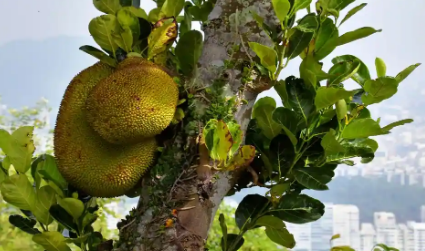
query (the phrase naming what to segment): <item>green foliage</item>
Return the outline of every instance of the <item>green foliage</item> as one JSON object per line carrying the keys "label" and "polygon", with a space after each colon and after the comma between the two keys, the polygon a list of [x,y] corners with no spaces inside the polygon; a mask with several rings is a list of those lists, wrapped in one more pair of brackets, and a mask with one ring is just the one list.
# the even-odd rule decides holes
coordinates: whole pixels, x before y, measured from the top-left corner
{"label": "green foliage", "polygon": [[[253,108],[252,119],[246,135],[246,144],[255,146],[258,155],[250,165],[257,172],[259,184],[270,189],[265,195],[247,195],[240,203],[235,213],[235,218],[239,233],[235,235],[229,235],[225,220],[221,218],[224,244],[222,250],[237,250],[247,240],[243,235],[263,225],[270,240],[286,248],[292,248],[297,244],[285,226],[285,222],[300,224],[312,222],[321,218],[324,213],[324,204],[302,192],[307,189],[321,191],[330,189],[327,185],[334,176],[334,170],[340,164],[352,164],[352,158],[359,157],[363,163],[371,162],[378,147],[377,142],[368,137],[388,134],[394,127],[413,122],[411,119],[405,119],[382,126],[371,117],[368,107],[390,98],[397,93],[400,82],[420,64],[410,66],[393,78],[387,75],[385,62],[377,57],[375,65],[377,73],[376,79],[371,77],[367,66],[355,56],[345,55],[332,59],[333,66],[327,72],[323,72],[321,60],[325,58],[339,46],[364,38],[381,31],[370,27],[363,27],[340,35],[338,27],[363,8],[365,3],[353,8],[338,26],[339,12],[356,0],[335,1],[331,0],[320,0],[316,2],[316,13],[309,13],[298,20],[294,28],[289,20],[300,9],[309,7],[311,1],[299,1],[275,0],[272,4],[282,29],[282,36],[270,36],[274,43],[274,47],[268,47],[258,43],[248,42],[249,46],[257,55],[261,66],[267,70],[284,107],[276,107],[276,103],[271,97],[263,97],[256,102]],[[300,77],[290,76],[283,81],[278,79],[280,73],[292,59],[301,56]],[[344,82],[351,79],[359,84],[358,89],[350,90],[344,89]],[[258,15],[254,13],[252,18],[271,34]],[[351,247],[333,247],[332,250],[352,250]],[[215,135],[223,140],[226,132],[221,137],[217,131]]]}

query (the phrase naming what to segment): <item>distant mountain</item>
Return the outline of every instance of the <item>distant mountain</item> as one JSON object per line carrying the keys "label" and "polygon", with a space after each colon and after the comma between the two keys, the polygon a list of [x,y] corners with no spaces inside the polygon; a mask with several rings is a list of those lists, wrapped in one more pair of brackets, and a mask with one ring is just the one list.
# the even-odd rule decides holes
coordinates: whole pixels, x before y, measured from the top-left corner
{"label": "distant mountain", "polygon": [[[421,205],[425,205],[425,188],[421,186],[417,185],[410,186],[387,182],[385,178],[366,178],[359,176],[350,178],[342,177],[337,177],[329,183],[329,190],[325,191],[318,191],[306,190],[305,193],[324,202],[330,202],[336,204],[352,204],[358,206],[360,211],[360,222],[373,222],[373,212],[386,211],[395,213],[397,221],[401,223],[412,220],[415,221],[420,221],[420,209]],[[257,188],[253,188],[243,190],[230,197],[239,203],[247,194],[255,193],[264,194],[267,189]]]}

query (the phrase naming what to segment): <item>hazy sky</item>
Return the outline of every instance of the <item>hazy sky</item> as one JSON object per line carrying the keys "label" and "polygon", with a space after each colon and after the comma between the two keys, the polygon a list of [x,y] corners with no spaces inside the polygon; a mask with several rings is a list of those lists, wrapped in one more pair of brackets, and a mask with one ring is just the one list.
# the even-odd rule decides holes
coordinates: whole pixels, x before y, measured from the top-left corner
{"label": "hazy sky", "polygon": [[[87,27],[90,20],[101,13],[94,8],[91,0],[16,0],[12,1],[0,0],[0,8],[3,12],[0,16],[0,64],[0,93],[3,101],[11,107],[15,106],[32,105],[42,96],[50,100],[55,112],[65,89],[71,78],[81,70],[95,62],[95,59],[78,50],[79,46],[86,44],[95,45],[90,36]],[[334,55],[351,54],[358,56],[369,66],[372,76],[375,76],[374,65],[374,59],[378,56],[384,59],[387,64],[388,75],[393,76],[405,67],[411,64],[425,61],[425,51],[423,47],[425,40],[422,23],[425,4],[425,0],[373,0],[375,1],[357,1],[346,10],[365,2],[369,5],[341,26],[341,33],[365,26],[371,26],[377,29],[383,29],[383,32],[375,34],[365,39],[337,48],[325,62],[325,69],[331,67],[330,60]],[[423,80],[425,68],[421,65],[403,84],[402,88],[408,89],[412,86],[425,85]],[[295,59],[280,76],[285,77],[292,74],[298,74],[299,59]],[[142,6],[147,12],[154,7],[154,2],[142,0]],[[261,95],[276,95],[271,91]]]}

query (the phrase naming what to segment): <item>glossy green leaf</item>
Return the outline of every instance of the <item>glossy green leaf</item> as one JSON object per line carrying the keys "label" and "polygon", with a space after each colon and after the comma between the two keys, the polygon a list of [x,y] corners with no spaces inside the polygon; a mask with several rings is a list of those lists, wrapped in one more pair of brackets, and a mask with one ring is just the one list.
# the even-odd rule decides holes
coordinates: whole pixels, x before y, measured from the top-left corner
{"label": "glossy green leaf", "polygon": [[330,251],[355,251],[354,249],[349,246],[336,246],[332,247]]}
{"label": "glossy green leaf", "polygon": [[331,181],[334,175],[334,174],[333,170],[317,167],[308,167],[304,168],[298,168],[293,171],[295,179],[302,185],[309,189],[316,190],[327,190],[329,189],[327,185],[326,184]]}
{"label": "glossy green leaf", "polygon": [[335,105],[335,109],[338,120],[340,120],[344,119],[348,111],[347,107],[347,103],[346,103],[345,99],[341,99],[337,101]]}
{"label": "glossy green leaf", "polygon": [[266,216],[262,216],[255,221],[255,225],[260,226],[262,226],[273,229],[281,229],[286,228],[286,226],[284,222],[280,219],[274,216],[270,215],[264,215]]}
{"label": "glossy green leaf", "polygon": [[336,137],[336,133],[334,129],[330,129],[330,131],[325,134],[321,141],[321,145],[323,148],[325,152],[325,156],[330,156],[328,155],[336,154],[342,152],[344,152],[344,147],[337,141]]}
{"label": "glossy green leaf", "polygon": [[73,198],[65,198],[58,201],[58,204],[68,212],[74,219],[74,220],[78,220],[84,211],[84,206],[83,202],[77,199]]}
{"label": "glossy green leaf", "polygon": [[329,73],[331,76],[328,81],[327,85],[330,86],[335,86],[348,79],[352,78],[357,72],[360,68],[361,64],[359,60],[355,59],[353,60],[349,60],[345,61],[335,64],[330,68]]}
{"label": "glossy green leaf", "polygon": [[293,5],[291,11],[292,14],[295,13],[299,10],[309,7],[312,1],[313,0],[294,0],[293,3]]}
{"label": "glossy green leaf", "polygon": [[404,70],[397,74],[397,76],[395,78],[398,84],[400,83],[412,73],[417,67],[421,65],[422,64],[418,63],[413,65],[412,65],[404,69]]}
{"label": "glossy green leaf", "polygon": [[167,20],[167,22],[163,23],[160,27],[154,28],[148,37],[148,59],[152,59],[160,55],[163,55],[169,46],[175,39],[177,35],[177,23],[173,21]]}
{"label": "glossy green leaf", "polygon": [[367,4],[368,3],[363,3],[353,8],[349,11],[348,12],[341,22],[340,25],[341,25],[350,18],[365,7]]}
{"label": "glossy green leaf", "polygon": [[290,35],[289,39],[285,53],[285,57],[291,59],[292,59],[300,55],[303,50],[309,46],[310,42],[313,38],[314,32],[304,32],[294,27],[290,31],[291,35]]}
{"label": "glossy green leaf", "polygon": [[314,101],[315,100],[314,93],[304,82],[302,79],[298,79],[290,80],[292,78],[286,78],[286,88],[288,95],[288,100],[289,104],[297,114],[297,116],[301,118],[303,125],[306,126],[309,124],[309,119],[315,110],[315,106]]}
{"label": "glossy green leaf", "polygon": [[377,73],[378,78],[383,77],[387,76],[386,75],[386,65],[384,61],[380,58],[377,57],[375,60],[375,65]]}
{"label": "glossy green leaf", "polygon": [[62,189],[66,189],[67,187],[67,183],[66,181],[60,173],[57,166],[55,158],[53,156],[46,154],[44,154],[39,156],[40,161],[38,162],[37,167],[35,171],[38,171],[44,179],[49,180],[50,180],[60,187]]}
{"label": "glossy green leaf", "polygon": [[315,221],[319,219],[323,216],[324,212],[324,205],[320,201],[309,196],[304,194],[287,194],[282,196],[276,209],[272,209],[272,214],[277,217],[286,222],[298,224],[303,224]]}
{"label": "glossy green leaf", "polygon": [[55,220],[66,228],[73,231],[77,231],[78,230],[78,226],[74,222],[73,216],[68,213],[65,209],[60,206],[60,205],[57,204],[50,207],[49,211],[51,215]]}
{"label": "glossy green leaf", "polygon": [[[244,243],[244,239],[243,237],[239,239],[239,236],[236,234],[228,234],[227,237],[227,246],[224,245],[223,236],[221,239],[221,249],[223,250],[230,251],[234,251],[238,250],[242,247]],[[237,244],[234,244],[235,243]],[[231,248],[232,247],[234,248]]]}
{"label": "glossy green leaf", "polygon": [[319,24],[315,13],[310,13],[302,18],[302,19],[298,21],[298,25],[294,27],[303,32],[315,32]]}
{"label": "glossy green leaf", "polygon": [[32,212],[34,214],[38,221],[46,225],[48,225],[52,223],[53,219],[51,216],[49,211],[50,207],[56,203],[56,194],[54,190],[49,186],[43,186],[38,190],[36,195],[37,197],[36,203],[34,204]]}
{"label": "glossy green leaf", "polygon": [[252,220],[264,211],[267,210],[267,206],[269,202],[269,200],[263,196],[256,194],[249,194],[242,199],[235,212],[235,217],[236,225],[241,229],[245,229],[252,224],[255,224]]}
{"label": "glossy green leaf", "polygon": [[102,62],[112,67],[115,67],[117,64],[116,60],[110,57],[104,52],[92,46],[86,45],[79,47],[80,50],[85,52],[90,55],[98,59]]}
{"label": "glossy green leaf", "polygon": [[202,5],[198,6],[192,6],[188,8],[190,13],[193,15],[193,21],[200,21],[204,22],[208,20],[208,16],[212,10],[213,10],[214,6],[211,1],[204,1]]}
{"label": "glossy green leaf", "polygon": [[92,19],[89,24],[89,32],[93,38],[96,43],[103,49],[109,52],[114,52],[118,49],[118,45],[114,41],[113,34],[120,34],[120,27],[118,22],[116,16],[111,14],[103,15]]}
{"label": "glossy green leaf", "polygon": [[184,19],[181,23],[179,31],[180,31],[180,37],[186,33],[187,32],[191,30],[192,30],[192,16],[189,11],[189,6],[190,8],[191,4],[186,4],[186,6],[184,8]]}
{"label": "glossy green leaf", "polygon": [[338,40],[339,32],[332,19],[328,18],[321,24],[321,26],[316,37],[315,42],[314,57],[318,60],[320,60],[324,58],[328,55],[336,48],[338,44]]}
{"label": "glossy green leaf", "polygon": [[149,22],[156,23],[160,18],[159,19],[160,9],[158,8],[154,8],[153,10],[152,8],[148,15],[148,19],[147,19]]}
{"label": "glossy green leaf", "polygon": [[291,132],[294,134],[298,132],[301,128],[302,129],[300,124],[299,123],[299,118],[298,118],[296,113],[290,109],[283,107],[279,107],[274,110],[274,111],[272,115],[273,120],[278,123],[283,127],[285,127]]}
{"label": "glossy green leaf", "polygon": [[98,251],[97,250],[99,246],[103,241],[103,237],[101,233],[99,232],[95,232],[91,233],[87,241],[88,242],[89,250],[90,251],[94,250]]}
{"label": "glossy green leaf", "polygon": [[348,32],[344,34],[338,38],[338,46],[340,46],[354,41],[360,39],[367,37],[375,33],[383,31],[381,29],[377,30],[371,27],[363,27],[361,28],[360,28],[350,32]]}
{"label": "glossy green leaf", "polygon": [[335,64],[342,63],[346,61],[356,61],[360,62],[360,65],[356,73],[350,77],[360,85],[363,86],[366,81],[371,79],[369,71],[367,67],[361,60],[354,56],[350,55],[341,55],[343,56],[339,56],[332,59],[332,63]]}
{"label": "glossy green leaf", "polygon": [[277,59],[277,55],[274,49],[266,46],[259,43],[253,42],[248,42],[249,46],[257,55],[260,59],[262,65],[268,69],[272,74],[276,71]]}
{"label": "glossy green leaf", "polygon": [[294,160],[295,155],[295,151],[291,139],[286,135],[280,134],[274,138],[270,143],[268,155],[272,166],[272,169],[279,172],[283,174],[287,173]]}
{"label": "glossy green leaf", "polygon": [[71,251],[70,247],[67,245],[65,237],[60,233],[55,231],[51,232],[44,232],[40,234],[37,234],[32,237],[32,240],[36,243],[42,246],[47,250],[45,251]]}
{"label": "glossy green leaf", "polygon": [[36,195],[34,189],[25,174],[15,174],[10,176],[1,183],[0,187],[2,196],[5,201],[12,205],[24,210],[31,210],[33,205],[35,204],[36,199]]}
{"label": "glossy green leaf", "polygon": [[262,132],[268,139],[272,139],[281,132],[281,125],[274,121],[272,116],[274,111],[276,107],[276,103],[274,99],[270,97],[264,97],[258,100],[257,100],[253,107],[252,118],[256,119],[258,127],[262,130]]}
{"label": "glossy green leaf", "polygon": [[5,153],[6,157],[3,162],[8,164],[6,165],[13,165],[14,169],[21,173],[25,173],[31,167],[32,155],[35,149],[35,147],[32,139],[34,127],[32,126],[21,126],[10,134],[6,131],[2,130],[0,131],[0,135],[2,138],[0,141],[0,146]]}
{"label": "glossy green leaf", "polygon": [[387,131],[389,131],[398,126],[404,125],[405,124],[412,123],[413,121],[413,119],[406,119],[402,120],[391,123],[384,127],[382,127],[382,130]]}
{"label": "glossy green leaf", "polygon": [[198,31],[194,30],[190,30],[183,34],[179,40],[175,49],[176,56],[179,61],[179,65],[184,74],[190,74],[197,66],[198,61],[202,53],[203,47],[203,41],[202,34]]}
{"label": "glossy green leaf", "polygon": [[383,77],[375,80],[369,80],[365,82],[364,89],[366,93],[363,94],[361,99],[364,104],[367,105],[378,103],[393,96],[397,91],[398,89],[398,85],[397,81],[393,78],[387,77]]}
{"label": "glossy green leaf", "polygon": [[272,5],[275,13],[277,17],[280,21],[281,23],[285,23],[286,18],[291,7],[291,6],[288,0],[272,0]]}
{"label": "glossy green leaf", "polygon": [[219,220],[222,233],[223,238],[225,242],[225,246],[227,246],[227,227],[225,219],[225,216],[222,214],[219,215]]}
{"label": "glossy green leaf", "polygon": [[317,82],[319,81],[319,82],[330,77],[330,75],[323,71],[322,68],[322,64],[319,63],[313,56],[309,55],[305,57],[300,65],[300,77],[311,84],[311,85],[315,87],[317,86]]}
{"label": "glossy green leaf", "polygon": [[[127,52],[131,52],[132,50],[131,48],[133,44],[137,43],[141,33],[140,28],[139,17],[134,13],[137,13],[136,8],[132,7],[125,7],[118,11],[117,15],[117,19],[119,23],[123,30],[121,30],[121,34],[122,42],[126,44],[128,46],[129,43],[129,47],[124,48],[120,46],[123,49]],[[139,13],[139,15],[143,16],[143,14],[146,15],[143,10],[143,13]],[[130,41],[129,38],[133,38]]]}
{"label": "glossy green leaf", "polygon": [[159,18],[161,19],[162,18],[177,17],[183,9],[185,2],[185,0],[165,0],[160,10]]}
{"label": "glossy green leaf", "polygon": [[374,120],[370,118],[367,118],[363,119],[356,119],[349,123],[345,128],[342,134],[342,138],[348,139],[365,138],[370,136],[374,136],[381,135],[386,133],[379,125],[379,123]]}
{"label": "glossy green leaf", "polygon": [[278,244],[284,247],[288,248],[292,248],[294,247],[296,243],[293,235],[285,228],[279,228],[281,229],[267,227],[265,231],[265,232],[269,239]]}
{"label": "glossy green leaf", "polygon": [[344,89],[340,88],[326,87],[319,87],[319,89],[317,89],[315,98],[314,102],[317,110],[323,109],[335,104],[338,100],[343,99],[347,99],[351,96],[354,95],[355,91],[348,91]]}
{"label": "glossy green leaf", "polygon": [[116,0],[93,0],[93,4],[95,7],[95,8],[104,13],[109,14],[114,14],[119,10],[122,8],[120,1]]}
{"label": "glossy green leaf", "polygon": [[27,233],[32,235],[37,234],[41,233],[40,232],[35,226],[37,222],[33,219],[29,219],[24,217],[20,215],[10,215],[9,218],[9,223],[23,231]]}
{"label": "glossy green leaf", "polygon": [[279,80],[274,86],[275,91],[276,91],[281,99],[282,103],[286,108],[290,108],[289,99],[288,94],[286,88],[286,84],[284,80]]}

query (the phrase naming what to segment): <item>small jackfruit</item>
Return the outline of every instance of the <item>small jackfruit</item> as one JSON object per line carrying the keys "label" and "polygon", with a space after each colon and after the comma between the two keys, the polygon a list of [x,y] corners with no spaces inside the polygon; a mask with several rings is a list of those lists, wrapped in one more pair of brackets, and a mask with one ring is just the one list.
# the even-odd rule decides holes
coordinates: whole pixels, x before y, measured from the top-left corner
{"label": "small jackfruit", "polygon": [[98,84],[91,90],[86,102],[87,116],[87,120],[92,127],[99,135],[110,143],[119,144],[126,144],[139,142],[141,140],[155,136],[162,132],[171,122],[174,116],[178,102],[178,86],[168,74],[158,66],[140,57],[129,57],[120,63],[112,74],[100,80]]}
{"label": "small jackfruit", "polygon": [[[133,144],[119,145],[109,143],[93,130],[87,120],[86,100],[91,90],[102,80],[114,73],[115,69],[99,62],[84,70],[75,76],[67,88],[61,103],[54,131],[54,151],[59,171],[70,184],[92,196],[99,197],[112,197],[121,196],[134,187],[153,162],[157,146],[156,138],[150,137]],[[122,112],[134,109],[122,107]]]}

